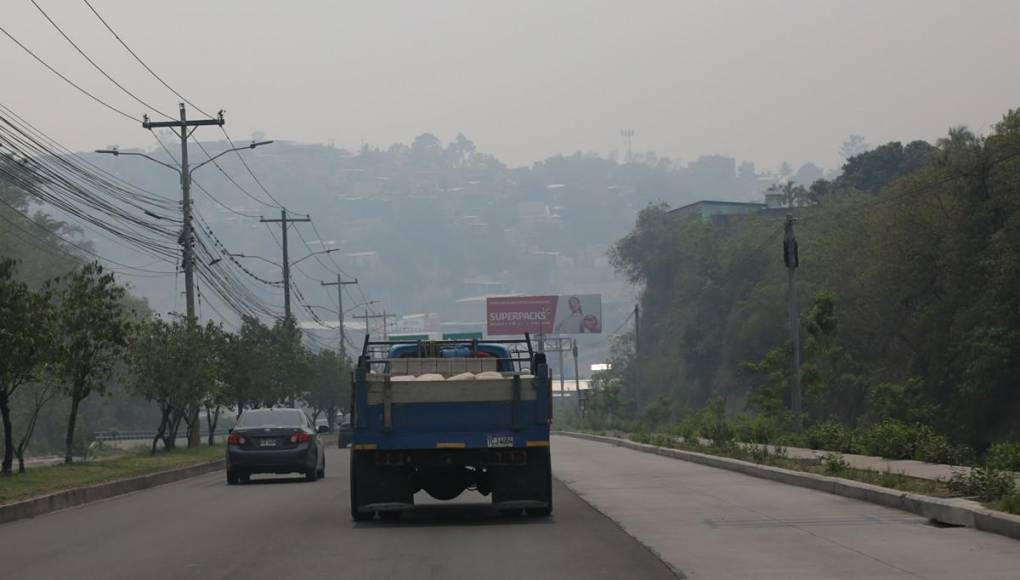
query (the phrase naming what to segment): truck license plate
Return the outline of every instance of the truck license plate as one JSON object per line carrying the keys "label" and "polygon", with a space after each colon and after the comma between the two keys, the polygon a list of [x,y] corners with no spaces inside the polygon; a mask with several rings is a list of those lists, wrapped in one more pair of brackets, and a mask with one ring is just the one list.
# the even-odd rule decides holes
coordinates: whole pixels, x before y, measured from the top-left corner
{"label": "truck license plate", "polygon": [[513,436],[509,435],[489,435],[487,438],[487,446],[490,448],[508,448],[513,447]]}

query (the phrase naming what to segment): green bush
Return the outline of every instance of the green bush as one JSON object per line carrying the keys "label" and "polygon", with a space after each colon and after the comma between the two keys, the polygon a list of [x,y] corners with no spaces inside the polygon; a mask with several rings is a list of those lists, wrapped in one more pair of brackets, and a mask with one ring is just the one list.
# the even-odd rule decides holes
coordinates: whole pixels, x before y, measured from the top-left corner
{"label": "green bush", "polygon": [[991,501],[1013,495],[1015,488],[1015,479],[1011,472],[993,468],[981,467],[976,467],[966,471],[956,471],[947,483],[951,491],[966,496],[972,496],[984,501]]}
{"label": "green bush", "polygon": [[808,427],[804,433],[808,447],[812,449],[831,451],[842,453],[853,453],[854,431],[845,425],[835,420],[830,420]]}
{"label": "green bush", "polygon": [[920,441],[914,455],[914,459],[925,462],[955,465],[968,465],[974,463],[974,452],[967,446],[954,444],[942,435],[931,433]]}
{"label": "green bush", "polygon": [[767,444],[773,442],[780,432],[780,426],[778,422],[775,418],[763,415],[758,415],[752,416],[740,413],[737,417],[733,427],[737,440],[745,443],[762,444]]}
{"label": "green bush", "polygon": [[994,507],[999,510],[1014,514],[1020,514],[1020,494],[1013,493],[1002,498]]}
{"label": "green bush", "polygon": [[825,473],[831,475],[841,475],[846,473],[850,468],[850,466],[841,453],[825,453],[820,459],[821,465]]}
{"label": "green bush", "polygon": [[725,446],[734,442],[735,434],[731,424],[725,417],[725,403],[721,397],[715,395],[705,407],[698,411],[697,416],[698,431],[701,436],[711,440],[715,446]]}
{"label": "green bush", "polygon": [[910,425],[894,419],[886,419],[863,432],[861,438],[862,451],[869,455],[875,455],[890,459],[912,459],[916,453],[920,441],[930,433],[930,428],[920,425]]}
{"label": "green bush", "polygon": [[679,421],[670,426],[670,433],[676,437],[682,438],[685,443],[690,444],[698,444],[700,435],[698,427],[698,422],[697,418],[694,414],[690,414]]}
{"label": "green bush", "polygon": [[994,468],[1015,471],[1020,471],[1020,442],[1005,442],[993,444],[988,451],[986,457],[986,465]]}

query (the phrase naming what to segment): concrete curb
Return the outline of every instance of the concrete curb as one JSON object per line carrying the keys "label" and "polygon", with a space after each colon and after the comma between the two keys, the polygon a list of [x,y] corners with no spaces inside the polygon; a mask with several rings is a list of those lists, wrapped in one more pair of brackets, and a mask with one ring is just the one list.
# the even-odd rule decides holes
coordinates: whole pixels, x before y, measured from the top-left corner
{"label": "concrete curb", "polygon": [[213,461],[115,481],[61,491],[0,506],[0,524],[26,518],[30,518],[52,512],[82,505],[124,494],[146,489],[219,470],[224,468],[224,459]]}
{"label": "concrete curb", "polygon": [[851,480],[796,471],[706,454],[639,443],[619,438],[581,433],[556,431],[555,434],[611,444],[635,450],[737,472],[752,476],[851,498],[913,513],[944,524],[968,527],[1013,538],[1020,539],[1020,516],[989,509],[977,502],[963,499],[946,499],[904,492]]}

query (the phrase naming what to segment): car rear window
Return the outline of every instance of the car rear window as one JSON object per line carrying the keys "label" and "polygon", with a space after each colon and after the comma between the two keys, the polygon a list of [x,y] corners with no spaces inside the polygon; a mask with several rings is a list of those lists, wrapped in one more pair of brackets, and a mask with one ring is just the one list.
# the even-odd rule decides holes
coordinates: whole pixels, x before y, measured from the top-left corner
{"label": "car rear window", "polygon": [[304,419],[302,411],[293,409],[275,409],[271,410],[258,410],[248,411],[242,414],[236,425],[237,428],[268,427],[300,427],[304,426]]}

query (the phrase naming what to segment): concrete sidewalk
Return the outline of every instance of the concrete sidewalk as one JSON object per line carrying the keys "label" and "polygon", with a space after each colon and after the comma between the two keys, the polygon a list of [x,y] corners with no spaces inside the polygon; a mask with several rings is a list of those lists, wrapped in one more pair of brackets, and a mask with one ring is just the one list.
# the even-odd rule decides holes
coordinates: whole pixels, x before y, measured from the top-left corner
{"label": "concrete sidewalk", "polygon": [[[840,454],[850,467],[883,472],[887,471],[921,479],[934,479],[949,480],[955,472],[969,472],[971,467],[929,463],[913,460],[895,460],[872,456],[852,454]],[[815,459],[834,452],[794,447],[783,447],[790,458],[799,459]],[[1018,488],[1020,488],[1020,473],[1014,473]],[[776,446],[768,445],[769,450],[775,451]]]}
{"label": "concrete sidewalk", "polygon": [[751,477],[737,473],[591,441],[555,435],[553,443],[554,475],[678,570],[694,578],[1017,578],[1016,562],[1020,562],[1020,542],[973,529],[933,527],[922,517],[856,500]]}

